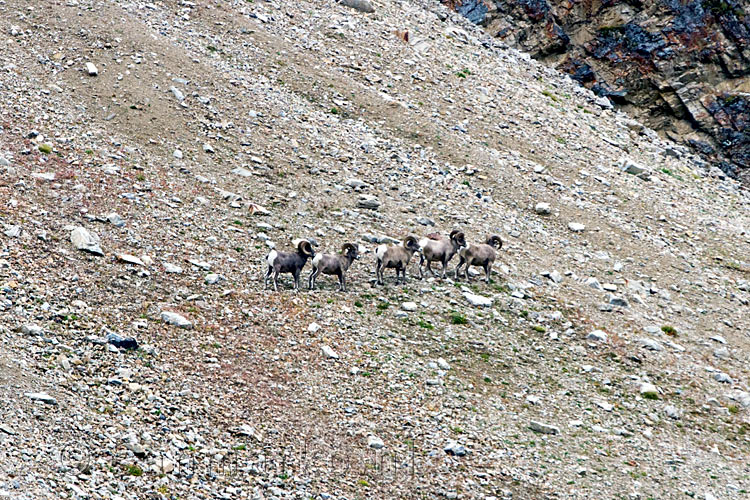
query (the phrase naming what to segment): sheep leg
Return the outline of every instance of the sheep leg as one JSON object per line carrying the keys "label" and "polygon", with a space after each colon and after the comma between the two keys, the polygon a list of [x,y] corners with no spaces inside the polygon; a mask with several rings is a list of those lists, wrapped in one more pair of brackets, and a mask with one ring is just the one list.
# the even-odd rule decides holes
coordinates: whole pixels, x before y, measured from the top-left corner
{"label": "sheep leg", "polygon": [[273,270],[272,266],[268,266],[267,272],[265,273],[264,280],[264,289],[267,289],[268,287],[268,282]]}
{"label": "sheep leg", "polygon": [[295,291],[299,291],[300,270],[296,270],[293,272],[294,280],[294,289]]}
{"label": "sheep leg", "polygon": [[340,288],[339,286],[339,291],[346,292],[345,277],[343,272],[339,272],[338,279],[339,277],[339,282]]}
{"label": "sheep leg", "polygon": [[274,270],[273,281],[274,287],[274,291],[278,292],[278,280],[279,272],[278,270]]}
{"label": "sheep leg", "polygon": [[[418,265],[420,277],[420,280],[423,279],[423,268],[422,268],[424,261],[425,260],[423,255],[421,253],[420,255],[420,260]],[[429,260],[428,262],[428,269],[429,267]]]}
{"label": "sheep leg", "polygon": [[319,272],[319,268],[313,268],[313,270],[310,275],[308,281],[308,288],[309,290],[313,290],[315,286],[315,280]]}
{"label": "sheep leg", "polygon": [[447,262],[448,261],[444,260],[442,262],[442,275],[441,277],[443,280],[446,279]]}
{"label": "sheep leg", "polygon": [[376,268],[376,281],[378,285],[383,285],[382,281],[381,272],[382,265],[380,261],[378,261]]}
{"label": "sheep leg", "polygon": [[470,266],[467,261],[465,268],[464,269],[464,275],[467,281],[467,283],[471,283],[471,279],[469,274],[468,271],[470,267]]}
{"label": "sheep leg", "polygon": [[428,260],[427,263],[427,269],[431,274],[434,277],[436,277],[435,272],[432,270],[431,265],[431,261]]}
{"label": "sheep leg", "polygon": [[490,263],[486,264],[485,264],[484,268],[486,277],[486,283],[490,284],[491,265]]}
{"label": "sheep leg", "polygon": [[455,272],[455,276],[457,280],[460,279],[461,276],[460,271],[462,265],[466,262],[464,258],[461,255],[459,263],[456,267]]}

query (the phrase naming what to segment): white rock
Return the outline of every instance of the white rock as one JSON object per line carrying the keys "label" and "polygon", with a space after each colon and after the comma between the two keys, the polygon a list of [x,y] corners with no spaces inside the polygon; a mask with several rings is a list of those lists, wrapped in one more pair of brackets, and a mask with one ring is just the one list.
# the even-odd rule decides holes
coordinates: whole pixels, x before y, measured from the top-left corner
{"label": "white rock", "polygon": [[548,424],[532,420],[529,424],[529,428],[534,431],[539,433],[548,434],[554,435],[560,432],[558,427]]}
{"label": "white rock", "polygon": [[607,342],[607,335],[604,331],[600,330],[594,330],[587,335],[587,339],[590,340],[601,342]]}
{"label": "white rock", "polygon": [[650,383],[643,382],[641,385],[639,390],[641,395],[648,397],[658,397],[658,390],[656,386]]}
{"label": "white rock", "polygon": [[321,348],[321,350],[326,357],[330,359],[339,359],[339,356],[330,346],[324,345]]}
{"label": "white rock", "polygon": [[98,69],[93,63],[89,62],[85,63],[86,70],[89,76],[97,76],[99,73]]}
{"label": "white rock", "polygon": [[183,268],[179,266],[169,263],[164,263],[165,272],[169,273],[178,274],[182,273],[183,272]]}
{"label": "white rock", "polygon": [[576,232],[581,232],[585,230],[585,225],[580,223],[574,222],[569,222],[568,227],[571,231]]}
{"label": "white rock", "polygon": [[372,435],[371,434],[368,438],[368,447],[375,449],[381,449],[384,447],[384,443],[381,439],[376,436]]}
{"label": "white rock", "polygon": [[142,266],[144,265],[144,262],[140,259],[139,258],[132,255],[126,254],[121,254],[116,254],[116,258],[121,261],[124,262],[131,264]]}
{"label": "white rock", "polygon": [[321,327],[322,326],[315,322],[313,322],[309,324],[307,330],[311,333],[316,333]]}
{"label": "white rock", "polygon": [[448,370],[450,369],[450,365],[449,364],[445,359],[441,357],[442,358],[438,358],[437,363],[438,366],[443,370]]}
{"label": "white rock", "polygon": [[210,285],[215,284],[222,280],[222,276],[219,274],[215,273],[211,273],[207,275],[206,275],[204,279],[205,283]]}
{"label": "white rock", "polygon": [[186,318],[178,313],[166,311],[161,311],[161,318],[165,323],[176,326],[182,328],[188,329],[192,328],[193,324]]}
{"label": "white rock", "polygon": [[184,101],[184,94],[177,88],[173,86],[170,89],[176,99],[180,102]]}
{"label": "white rock", "polygon": [[37,393],[25,393],[25,396],[29,397],[31,400],[44,402],[44,403],[52,405],[57,405],[57,402],[55,398],[43,392]]}
{"label": "white rock", "polygon": [[471,305],[481,307],[490,307],[493,303],[493,299],[471,293],[472,292],[464,292],[463,294],[465,298]]}
{"label": "white rock", "polygon": [[30,335],[40,335],[44,332],[41,326],[34,324],[26,324],[20,327],[21,334]]}
{"label": "white rock", "polygon": [[20,236],[22,231],[21,227],[17,225],[8,225],[10,226],[6,226],[6,230],[4,232],[5,235],[10,238],[16,238]]}
{"label": "white rock", "polygon": [[551,212],[551,207],[549,203],[542,202],[535,205],[535,212],[540,215],[549,215]]}
{"label": "white rock", "polygon": [[408,312],[412,312],[416,311],[418,306],[415,302],[405,302],[401,304],[401,309]]}
{"label": "white rock", "polygon": [[98,255],[103,256],[104,254],[99,245],[100,239],[96,233],[92,233],[83,227],[77,227],[71,231],[70,239],[76,249],[89,252]]}
{"label": "white rock", "polygon": [[590,277],[585,280],[585,285],[586,285],[597,290],[602,290],[602,286],[601,285],[597,279],[593,277]]}
{"label": "white rock", "polygon": [[637,341],[643,347],[649,350],[658,351],[662,351],[663,347],[658,342],[651,339],[646,338],[642,338]]}
{"label": "white rock", "polygon": [[173,153],[173,157],[177,159],[183,159],[183,152],[179,149],[175,149]]}

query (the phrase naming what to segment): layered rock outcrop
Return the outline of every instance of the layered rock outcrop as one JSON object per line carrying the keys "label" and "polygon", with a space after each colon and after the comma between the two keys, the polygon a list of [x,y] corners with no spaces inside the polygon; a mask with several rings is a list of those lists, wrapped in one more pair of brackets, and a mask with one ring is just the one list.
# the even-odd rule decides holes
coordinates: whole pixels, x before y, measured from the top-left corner
{"label": "layered rock outcrop", "polygon": [[490,33],[552,65],[599,94],[605,96],[653,128],[691,145],[729,174],[750,178],[750,18],[746,5],[737,0],[466,0],[453,7],[475,23],[484,25]]}

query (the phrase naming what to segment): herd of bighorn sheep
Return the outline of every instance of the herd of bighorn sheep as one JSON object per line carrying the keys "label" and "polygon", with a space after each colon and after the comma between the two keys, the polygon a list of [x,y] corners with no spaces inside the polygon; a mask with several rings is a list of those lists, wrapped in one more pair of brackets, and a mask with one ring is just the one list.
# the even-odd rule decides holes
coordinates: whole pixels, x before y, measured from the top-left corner
{"label": "herd of bighorn sheep", "polygon": [[[377,284],[383,285],[384,269],[396,269],[396,283],[406,281],[406,269],[415,253],[419,254],[419,279],[424,277],[424,267],[435,277],[437,277],[430,264],[439,262],[442,266],[441,278],[445,279],[448,264],[455,255],[459,254],[459,262],[455,269],[455,277],[459,280],[463,266],[463,276],[470,281],[468,270],[471,265],[484,268],[486,282],[489,283],[492,266],[496,258],[498,250],[502,248],[502,239],[496,235],[490,236],[485,243],[467,245],[463,231],[453,230],[448,237],[437,233],[432,233],[419,240],[413,236],[408,236],[398,245],[380,245],[374,250],[377,262],[375,271]],[[292,241],[296,251],[286,252],[271,250],[266,257],[267,270],[264,277],[264,286],[268,288],[268,283],[272,278],[274,290],[278,291],[278,274],[292,274],[294,279],[294,289],[299,290],[301,273],[308,259],[312,259],[312,271],[308,279],[308,289],[313,290],[319,274],[337,276],[339,284],[339,291],[346,291],[346,273],[354,261],[360,259],[363,249],[352,243],[344,243],[340,254],[315,253],[312,243],[304,238]]]}

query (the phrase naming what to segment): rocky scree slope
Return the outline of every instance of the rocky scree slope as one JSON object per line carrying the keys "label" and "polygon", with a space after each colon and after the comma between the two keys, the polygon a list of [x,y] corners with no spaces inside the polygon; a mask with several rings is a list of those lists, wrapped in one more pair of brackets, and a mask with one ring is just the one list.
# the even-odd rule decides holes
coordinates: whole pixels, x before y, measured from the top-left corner
{"label": "rocky scree slope", "polygon": [[728,174],[747,179],[750,165],[750,132],[748,128],[750,81],[750,16],[745,3],[735,0],[671,0],[580,2],[549,0],[518,0],[470,1],[448,3],[472,21],[484,25],[490,34],[566,73],[601,96],[606,96],[631,115],[664,135],[693,148]]}
{"label": "rocky scree slope", "polygon": [[[6,1],[0,5],[3,35],[0,47],[1,288],[0,493],[15,498],[617,498],[738,496],[749,489],[746,456],[748,421],[748,197],[734,180],[707,170],[693,154],[610,108],[575,82],[498,43],[439,3],[379,1],[370,15],[328,2],[41,2]],[[331,280],[315,293],[262,292],[263,258],[271,247],[284,248],[297,236],[311,237],[329,252],[352,240],[373,250],[375,243],[460,226],[472,242],[497,232],[505,241],[491,284],[431,280],[375,288],[371,251],[349,271],[350,293],[340,294]]]}

